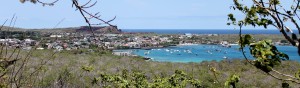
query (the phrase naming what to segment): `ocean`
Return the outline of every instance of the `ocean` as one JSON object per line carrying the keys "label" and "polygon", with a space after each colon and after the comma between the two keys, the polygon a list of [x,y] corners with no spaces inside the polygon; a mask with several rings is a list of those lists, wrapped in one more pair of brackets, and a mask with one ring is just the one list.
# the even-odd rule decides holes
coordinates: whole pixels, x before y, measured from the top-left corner
{"label": "ocean", "polygon": [[[186,33],[199,34],[239,34],[239,30],[237,29],[122,29],[123,32],[151,32],[159,34],[182,34]],[[274,29],[262,29],[260,30],[256,29],[250,30],[252,29],[243,29],[242,32],[244,34],[280,34],[280,32],[278,30]],[[293,31],[296,33],[298,33],[298,31],[296,30]]]}
{"label": "ocean", "polygon": [[[139,56],[151,58],[153,61],[166,62],[184,62],[182,63],[193,62],[211,61],[214,60],[219,61],[225,59],[244,59],[244,57],[241,52],[238,48],[240,47],[237,45],[230,47],[232,48],[224,47],[223,47],[219,45],[182,45],[180,46],[175,46],[157,49],[146,50],[142,49],[136,49],[131,51],[135,54]],[[277,46],[278,50],[289,55],[290,59],[291,60],[300,62],[300,57],[297,52],[296,48],[292,46]],[[249,49],[245,48],[246,54],[246,56],[250,59],[255,59],[249,54]]]}

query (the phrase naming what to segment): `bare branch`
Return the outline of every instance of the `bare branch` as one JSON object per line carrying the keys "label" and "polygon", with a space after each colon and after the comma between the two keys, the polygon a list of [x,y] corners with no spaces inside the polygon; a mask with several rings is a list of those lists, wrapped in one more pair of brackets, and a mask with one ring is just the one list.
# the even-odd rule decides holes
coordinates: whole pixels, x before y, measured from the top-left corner
{"label": "bare branch", "polygon": [[96,5],[97,3],[97,1],[92,4],[88,6],[87,6],[90,2],[91,0],[89,2],[84,5],[81,6],[81,8],[90,8]]}
{"label": "bare branch", "polygon": [[89,4],[92,0],[90,0],[85,4],[81,6],[84,7]]}
{"label": "bare branch", "polygon": [[48,6],[52,6],[57,2],[60,0],[56,0],[52,2],[48,3],[43,2],[39,0],[36,0],[37,2],[42,4],[43,6],[48,5]]}
{"label": "bare branch", "polygon": [[53,28],[54,29],[55,28],[65,20],[65,18],[64,18],[56,24]]}
{"label": "bare branch", "polygon": [[58,54],[56,53],[58,52],[54,52],[47,61],[42,61],[40,65],[38,65],[40,66],[35,68],[36,70],[29,74],[31,75],[27,76],[30,78],[36,73],[41,70],[43,66],[47,64],[50,60],[54,59],[54,55]]}
{"label": "bare branch", "polygon": [[272,69],[272,71],[280,75],[284,76],[297,80],[298,80],[300,79],[293,76],[285,74],[282,73],[274,69]]}
{"label": "bare branch", "polygon": [[85,15],[82,8],[81,7],[78,3],[77,0],[72,0],[73,4],[76,8],[77,9],[78,9],[80,13],[85,20],[88,25],[89,25],[89,28],[92,32],[94,36],[94,31],[91,26],[91,24],[87,17]]}
{"label": "bare branch", "polygon": [[300,84],[300,82],[292,79],[286,79],[280,78],[270,73],[266,73],[276,79],[284,81],[289,81],[295,83]]}
{"label": "bare branch", "polygon": [[[98,17],[99,12],[98,12],[95,14],[93,14],[85,10],[85,9],[90,8],[96,5],[97,1],[90,5],[89,5],[91,1],[92,0],[90,0],[86,3],[83,5],[79,5],[78,1],[76,0],[72,0],[73,3],[72,6],[75,6],[76,10],[79,10],[80,14],[81,14],[85,21],[88,25],[89,26],[89,30],[91,30],[94,37],[95,33],[94,35],[94,30],[92,29],[92,25],[101,25],[103,22],[103,24],[107,24],[107,25],[115,27],[115,26],[111,24],[109,23],[117,18],[115,17],[112,19],[108,21],[106,21],[100,18],[100,14]],[[95,19],[101,22],[98,22],[100,23],[94,24],[90,22],[91,19]],[[87,6],[88,5],[90,6]]]}
{"label": "bare branch", "polygon": [[0,32],[8,20],[7,18],[4,23],[1,25],[0,30]]}

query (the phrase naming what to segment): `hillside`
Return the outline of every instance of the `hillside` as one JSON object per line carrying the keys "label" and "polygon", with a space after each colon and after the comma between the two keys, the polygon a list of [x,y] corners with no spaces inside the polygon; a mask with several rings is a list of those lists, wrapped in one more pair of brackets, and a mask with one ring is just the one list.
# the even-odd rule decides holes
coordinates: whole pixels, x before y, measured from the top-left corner
{"label": "hillside", "polygon": [[[30,31],[45,32],[57,33],[66,32],[92,32],[88,27],[88,26],[75,27],[59,28],[51,28],[53,29],[49,28],[33,29],[15,28],[17,27],[12,28],[14,27],[8,27],[6,26],[2,28],[2,31],[8,31],[6,30],[13,31]],[[116,28],[118,27],[106,26],[95,26],[97,27],[92,27],[92,31],[93,29],[95,33],[121,33],[123,32],[119,29]]]}

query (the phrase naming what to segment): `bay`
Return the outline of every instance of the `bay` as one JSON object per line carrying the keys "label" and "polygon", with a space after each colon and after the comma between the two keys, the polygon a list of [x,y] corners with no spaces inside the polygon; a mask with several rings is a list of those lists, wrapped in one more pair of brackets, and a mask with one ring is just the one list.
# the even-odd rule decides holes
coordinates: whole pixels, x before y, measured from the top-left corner
{"label": "bay", "polygon": [[[150,58],[154,61],[165,62],[181,62],[185,63],[190,62],[195,62],[210,61],[214,60],[219,61],[225,59],[244,59],[244,57],[242,53],[239,49],[239,45],[233,45],[233,46],[229,48],[227,47],[223,47],[219,45],[180,45],[178,46],[174,46],[163,48],[147,50],[142,49],[138,49],[132,50],[132,53],[139,56]],[[291,60],[300,62],[300,57],[297,53],[297,49],[295,47],[291,46],[277,46],[278,50],[285,53],[289,55],[290,59]],[[250,59],[253,59],[249,52],[249,49],[245,48],[246,53],[246,57]]]}

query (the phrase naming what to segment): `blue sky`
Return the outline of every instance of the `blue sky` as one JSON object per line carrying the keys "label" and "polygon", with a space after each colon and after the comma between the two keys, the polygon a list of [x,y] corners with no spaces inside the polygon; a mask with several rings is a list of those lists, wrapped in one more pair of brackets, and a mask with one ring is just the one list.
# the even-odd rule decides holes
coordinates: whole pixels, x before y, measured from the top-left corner
{"label": "blue sky", "polygon": [[[232,0],[170,0],[97,0],[98,4],[94,7],[88,10],[95,13],[100,12],[104,20],[109,20],[115,16],[118,17],[111,23],[116,25],[122,29],[231,29],[235,27],[231,26],[227,26],[227,14],[233,11],[228,7],[232,4]],[[6,18],[7,19],[11,18],[13,14],[17,14],[18,18],[16,25],[17,27],[26,28],[53,28],[60,20],[65,19],[58,27],[74,27],[86,25],[86,24],[80,14],[71,7],[71,0],[61,0],[53,6],[47,6],[43,7],[42,5],[38,4],[35,5],[27,2],[23,4],[18,1],[20,0],[4,0],[0,6],[2,8],[0,16],[0,22],[4,22]],[[50,0],[43,0],[46,1],[52,1]]]}

